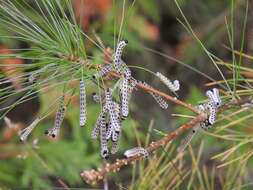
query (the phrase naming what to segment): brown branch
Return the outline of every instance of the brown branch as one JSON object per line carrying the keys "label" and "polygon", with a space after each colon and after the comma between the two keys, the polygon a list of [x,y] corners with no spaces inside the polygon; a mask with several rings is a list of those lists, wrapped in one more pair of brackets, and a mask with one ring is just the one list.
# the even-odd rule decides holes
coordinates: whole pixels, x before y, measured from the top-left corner
{"label": "brown branch", "polygon": [[[182,106],[198,114],[199,114],[199,111],[194,107],[189,104],[186,103],[180,100],[179,100],[175,97],[173,97],[165,93],[154,88],[149,86],[145,86],[144,84],[138,83],[137,82],[137,87],[141,89],[146,92],[151,92],[156,94],[166,99],[166,100]],[[76,57],[72,56],[68,56],[58,55],[60,57],[69,61],[71,61],[80,64],[84,65],[88,68],[93,68],[98,70],[102,67],[99,65],[95,65],[88,62],[90,61],[86,61]],[[119,74],[113,71],[108,74],[108,75],[116,78],[120,78],[123,77]]]}
{"label": "brown branch", "polygon": [[179,105],[180,105],[187,108],[192,111],[196,113],[199,113],[199,111],[194,107],[189,104],[186,103],[180,100],[179,100],[175,97],[173,97],[169,95],[154,88],[146,86],[140,83],[138,83],[137,86],[143,90],[145,91],[154,93],[163,97],[167,100]]}
{"label": "brown branch", "polygon": [[[151,153],[159,148],[164,146],[177,137],[185,131],[193,127],[199,123],[204,121],[208,117],[206,113],[200,113],[195,107],[167,94],[149,86],[147,86],[141,83],[137,83],[137,87],[149,93],[151,92],[156,94],[166,99],[166,100],[182,106],[198,114],[197,116],[185,124],[181,126],[174,131],[166,135],[166,136],[159,140],[151,143],[146,149],[149,153]],[[87,183],[92,184],[103,179],[107,173],[119,171],[123,166],[127,165],[143,158],[140,154],[132,157],[123,159],[117,159],[115,163],[109,164],[110,163],[105,164],[102,168],[98,168],[97,170],[85,170],[81,172],[81,176]],[[88,68],[93,68],[99,70],[101,66],[94,65],[80,59],[75,59],[74,57],[70,57],[70,61],[76,62],[84,65]],[[123,77],[118,73],[112,71],[107,75],[113,77],[118,78]],[[224,106],[218,111],[224,111],[232,106],[228,104]],[[245,102],[241,100],[237,100],[232,102],[233,105],[237,105]]]}
{"label": "brown branch", "polygon": [[[108,163],[103,167],[96,170],[85,170],[81,172],[81,176],[87,183],[92,184],[98,181],[102,180],[107,173],[119,171],[122,167],[129,164],[129,163],[133,163],[138,160],[142,159],[143,158],[140,154],[140,156],[136,156],[124,159],[117,159],[115,163],[111,164]],[[207,114],[202,113],[198,115],[198,116],[191,120],[187,123],[179,127],[179,128],[172,132],[167,134],[166,136],[159,140],[154,142],[150,143],[146,150],[150,153],[151,153],[159,148],[164,146],[181,134],[185,131],[193,127],[200,122],[205,120],[207,118]]]}
{"label": "brown branch", "polygon": [[[91,169],[93,170],[86,170],[82,171],[80,175],[83,179],[85,181],[90,184],[93,184],[103,179],[108,173],[112,172],[116,172],[120,170],[123,167],[129,164],[142,159],[143,158],[140,154],[139,156],[130,157],[130,158],[121,159],[117,159],[115,163],[109,164],[110,163],[105,164],[102,168],[98,168],[97,170]],[[176,138],[184,132],[191,128],[192,128],[199,123],[207,119],[207,114],[203,113],[200,113],[200,114],[185,124],[181,126],[174,131],[167,134],[166,136],[159,140],[154,142],[151,142],[147,148],[146,149],[150,154],[159,148],[165,146],[171,141]],[[245,99],[234,100],[230,102],[232,103],[226,104],[219,109],[219,113],[223,112],[233,106],[239,106],[248,103],[252,103],[252,98],[243,98]]]}
{"label": "brown branch", "polygon": [[[164,98],[168,101],[170,101],[174,103],[182,106],[189,109],[190,110],[198,114],[199,114],[199,111],[194,107],[193,106],[182,101],[177,99],[176,97],[173,97],[152,87],[145,85],[141,83],[137,83],[137,85],[136,86],[146,92],[151,92],[163,97]],[[121,76],[120,74],[113,72],[111,72],[110,75],[115,77],[120,78]],[[134,82],[133,80],[132,82]]]}

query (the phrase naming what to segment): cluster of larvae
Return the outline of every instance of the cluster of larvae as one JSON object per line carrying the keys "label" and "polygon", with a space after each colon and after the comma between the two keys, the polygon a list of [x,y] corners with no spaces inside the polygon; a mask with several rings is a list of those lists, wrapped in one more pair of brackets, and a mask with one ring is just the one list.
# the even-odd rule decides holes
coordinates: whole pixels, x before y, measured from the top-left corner
{"label": "cluster of larvae", "polygon": [[196,133],[197,132],[198,132],[200,127],[205,130],[210,129],[213,125],[215,123],[216,119],[217,112],[219,107],[221,107],[222,103],[219,93],[219,90],[216,88],[214,88],[211,90],[206,91],[206,95],[208,98],[208,102],[203,104],[198,105],[197,108],[200,111],[198,112],[203,112],[207,114],[208,116],[208,118],[204,121],[200,123],[201,124],[195,126],[182,142],[178,149],[179,152],[183,152],[184,150],[190,142]]}
{"label": "cluster of larvae", "polygon": [[[95,93],[92,94],[94,101],[102,105],[102,108],[92,132],[91,137],[96,140],[99,137],[101,149],[101,156],[104,158],[108,158],[109,154],[114,154],[117,152],[122,128],[122,122],[129,114],[129,102],[133,91],[136,87],[137,84],[141,84],[150,87],[147,83],[139,81],[133,78],[130,70],[122,59],[122,52],[124,48],[129,42],[126,40],[122,40],[117,45],[116,51],[113,56],[113,63],[104,65],[99,71],[92,76],[93,80],[100,80],[109,73],[113,71],[121,76],[118,83],[119,97],[119,101],[116,101],[113,95],[114,91],[112,88],[106,87],[100,95]],[[61,126],[66,112],[66,106],[64,100],[64,96],[62,96],[59,105],[59,107],[56,113],[54,126],[50,129],[46,130],[45,134],[53,138],[57,137],[59,135]],[[87,120],[86,101],[86,83],[81,78],[79,87],[80,91],[80,126],[84,126]],[[180,86],[178,79],[172,82],[161,73],[157,72],[156,76],[168,87],[170,91],[175,92],[179,90]],[[38,118],[27,127],[20,132],[20,139],[24,141],[39,122],[42,119]],[[154,98],[161,108],[166,109],[168,108],[168,104],[161,96],[151,92],[148,93]],[[129,157],[133,155],[133,152],[138,152],[135,154],[142,154],[146,156],[148,153],[142,148],[134,148],[131,152],[130,150],[125,154]],[[41,72],[55,65],[48,65],[33,74],[30,79],[31,82],[35,80]],[[111,139],[111,149],[109,153],[108,143]]]}

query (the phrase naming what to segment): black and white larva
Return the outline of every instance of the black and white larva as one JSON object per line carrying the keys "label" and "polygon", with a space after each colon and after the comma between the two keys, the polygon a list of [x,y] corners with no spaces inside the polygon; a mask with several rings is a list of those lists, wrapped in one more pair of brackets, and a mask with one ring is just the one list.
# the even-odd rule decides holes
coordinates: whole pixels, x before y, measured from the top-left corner
{"label": "black and white larva", "polygon": [[220,107],[221,105],[221,100],[219,94],[219,90],[215,88],[211,89],[213,90],[209,90],[206,92],[206,96],[209,98],[210,102],[211,102],[215,105],[213,106]]}
{"label": "black and white larva", "polygon": [[129,79],[127,80],[131,79],[132,74],[131,76],[131,70],[125,65],[124,71],[123,72],[124,78]]}
{"label": "black and white larva", "polygon": [[113,65],[112,64],[108,64],[104,66],[103,66],[99,72],[98,72],[94,75],[93,76],[94,80],[96,78],[100,78],[104,76],[110,72],[112,71],[113,67]]}
{"label": "black and white larva", "polygon": [[206,130],[212,127],[212,126],[215,122],[217,109],[212,102],[209,101],[209,102],[205,104],[201,104],[196,107],[199,111],[200,113],[202,112],[206,112],[208,114],[208,118],[204,121],[200,123],[200,126],[201,128]]}
{"label": "black and white larva", "polygon": [[220,98],[218,89],[214,88],[213,90],[209,90],[206,92],[206,96],[207,96],[209,100],[208,103],[204,104],[200,106],[199,107],[200,111],[204,111],[208,113],[208,119],[201,123],[200,122],[200,126],[204,129],[209,129],[215,122],[216,118],[217,110],[221,105],[222,103]]}
{"label": "black and white larva", "polygon": [[103,126],[106,122],[106,112],[107,110],[104,106],[100,114],[99,115],[96,123],[95,126],[92,131],[91,136],[92,139],[96,139],[99,133],[101,125]]}
{"label": "black and white larva", "polygon": [[[106,135],[106,139],[108,140],[112,137],[114,129],[114,127],[111,122],[112,121],[110,121],[107,126]],[[114,106],[115,113],[118,117],[118,121],[120,121],[121,117],[120,108],[119,104],[115,102],[113,102]],[[118,131],[117,133],[119,133]]]}
{"label": "black and white larva", "polygon": [[217,88],[213,88],[214,99],[214,103],[215,102],[217,107],[219,107],[223,104],[222,103],[219,93],[219,90]]}
{"label": "black and white larva", "polygon": [[171,90],[169,91],[175,92],[179,90],[180,88],[180,84],[178,80],[175,80],[172,82],[166,77],[162,74],[158,72],[157,71],[156,76]]}
{"label": "black and white larva", "polygon": [[114,130],[112,131],[111,140],[112,140],[111,153],[114,154],[118,151],[119,143],[120,139],[121,131],[117,132]]}
{"label": "black and white larva", "polygon": [[99,125],[100,131],[100,136],[101,152],[101,156],[104,158],[108,158],[109,154],[109,151],[107,146],[106,131],[106,124],[104,119],[100,120],[100,127]]}
{"label": "black and white larva", "polygon": [[123,62],[121,58],[123,49],[128,43],[128,41],[126,40],[121,40],[117,45],[115,53],[113,57],[113,60],[115,68],[117,72],[121,73],[123,68]]}
{"label": "black and white larva", "polygon": [[20,136],[20,140],[22,141],[26,141],[28,136],[29,136],[33,129],[36,127],[40,120],[40,118],[36,118],[29,126],[21,130],[19,134]]}
{"label": "black and white larva", "polygon": [[115,131],[120,131],[120,124],[118,116],[116,112],[115,111],[115,105],[113,101],[112,100],[112,89],[108,88],[106,91],[105,98],[106,102],[106,106],[108,110],[111,124]]}
{"label": "black and white larva", "polygon": [[215,122],[216,118],[217,110],[221,105],[221,100],[220,98],[218,89],[214,88],[211,92],[211,90],[209,90],[205,93],[209,100],[206,104],[201,104],[196,107],[199,111],[200,112],[205,112],[208,114],[208,118],[204,121],[200,123],[201,124],[196,126],[192,129],[192,130],[182,142],[178,149],[179,152],[183,152],[192,139],[193,137],[199,129],[199,126],[203,129],[206,130],[212,127],[212,126]]}
{"label": "black and white larva", "polygon": [[131,157],[143,155],[144,158],[148,158],[149,154],[147,150],[144,148],[140,147],[137,147],[130,149],[124,152],[124,156],[127,158],[130,158]]}
{"label": "black and white larva", "polygon": [[45,134],[54,138],[57,136],[58,136],[60,129],[61,125],[63,121],[66,109],[66,108],[63,101],[62,101],[58,110],[55,117],[55,121],[54,126],[53,128],[46,131],[45,130]]}
{"label": "black and white larva", "polygon": [[85,125],[87,118],[86,103],[86,93],[85,84],[83,80],[80,80],[80,125],[81,127]]}
{"label": "black and white larva", "polygon": [[208,119],[210,124],[213,125],[215,123],[216,117],[217,108],[216,107],[213,103],[209,102],[207,105],[207,107],[209,110],[209,118]]}
{"label": "black and white larva", "polygon": [[115,142],[119,140],[120,136],[120,131],[118,131],[112,130],[111,139],[114,143]]}
{"label": "black and white larva", "polygon": [[156,101],[162,109],[167,109],[168,108],[168,104],[161,96],[151,92],[150,94],[152,95],[152,96]]}
{"label": "black and white larva", "polygon": [[123,79],[123,80],[121,84],[120,90],[121,94],[121,113],[123,117],[127,117],[129,113],[129,86],[128,79],[124,78]]}
{"label": "black and white larva", "polygon": [[110,139],[112,134],[113,128],[110,122],[108,124],[107,122],[106,135],[106,139],[109,140]]}
{"label": "black and white larva", "polygon": [[112,141],[111,152],[111,154],[113,154],[117,153],[119,146],[119,140],[115,141]]}
{"label": "black and white larva", "polygon": [[[162,109],[167,109],[168,107],[168,103],[159,95],[152,92],[149,92],[149,93],[156,101]],[[140,83],[148,87],[150,87],[150,85],[149,85],[145,82],[139,81]]]}

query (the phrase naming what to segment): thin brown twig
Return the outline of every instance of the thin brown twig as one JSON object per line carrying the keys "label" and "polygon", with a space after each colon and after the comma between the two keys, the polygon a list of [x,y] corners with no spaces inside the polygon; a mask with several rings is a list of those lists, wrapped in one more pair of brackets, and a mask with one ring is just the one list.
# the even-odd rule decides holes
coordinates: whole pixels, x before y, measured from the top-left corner
{"label": "thin brown twig", "polygon": [[140,83],[138,83],[137,86],[143,90],[146,91],[154,93],[163,97],[167,100],[179,105],[183,106],[183,107],[187,108],[192,111],[196,113],[199,113],[199,111],[194,107],[193,106],[182,101],[177,99],[176,97],[173,97],[152,87],[149,87],[144,85]]}

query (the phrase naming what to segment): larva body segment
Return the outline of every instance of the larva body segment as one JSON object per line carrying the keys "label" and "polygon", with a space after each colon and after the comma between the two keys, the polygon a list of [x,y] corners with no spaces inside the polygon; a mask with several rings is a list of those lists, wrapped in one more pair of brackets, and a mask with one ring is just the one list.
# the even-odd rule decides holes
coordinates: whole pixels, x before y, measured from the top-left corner
{"label": "larva body segment", "polygon": [[130,158],[131,157],[143,155],[144,158],[148,158],[149,154],[147,150],[141,147],[136,147],[131,149],[130,149],[124,152],[124,156],[127,158]]}
{"label": "larva body segment", "polygon": [[129,113],[129,90],[128,85],[129,87],[128,79],[124,78],[123,79],[120,91],[121,93],[121,113],[123,117],[127,117]]}
{"label": "larva body segment", "polygon": [[210,102],[207,104],[207,108],[209,109],[209,119],[208,119],[210,124],[213,125],[215,122],[216,118],[216,114],[217,110],[214,104]]}
{"label": "larva body segment", "polygon": [[99,133],[101,125],[105,125],[103,124],[107,122],[105,121],[106,113],[106,109],[104,106],[100,114],[99,115],[96,123],[95,126],[92,131],[91,136],[92,139],[96,139]]}
{"label": "larva body segment", "polygon": [[168,108],[168,104],[161,96],[151,92],[150,94],[152,95],[152,96],[156,101],[162,109],[167,109]]}
{"label": "larva body segment", "polygon": [[221,99],[219,94],[219,90],[217,88],[213,88],[212,91],[212,99],[211,100],[216,107],[219,108],[221,105]]}
{"label": "larva body segment", "polygon": [[63,105],[61,105],[56,115],[54,127],[56,128],[60,128],[61,125],[64,118],[65,113],[66,109],[67,108]]}
{"label": "larva body segment", "polygon": [[176,80],[172,82],[165,76],[162,74],[158,72],[157,71],[156,75],[169,89],[170,91],[175,92],[179,90],[180,88],[180,84],[178,80]]}
{"label": "larva body segment", "polygon": [[[203,112],[207,112],[207,108],[208,110],[207,105],[208,104],[200,104],[196,106],[196,109],[200,110],[199,111],[199,113]],[[201,128],[206,130],[207,129],[211,127],[211,126],[208,119],[206,119],[206,120],[200,123],[200,126]]]}
{"label": "larva body segment", "polygon": [[213,103],[216,108],[217,106],[217,108],[221,106],[221,100],[219,94],[219,90],[215,88],[211,89],[213,90],[209,90],[206,92],[206,96],[210,99],[208,100]]}
{"label": "larva body segment", "polygon": [[215,122],[218,108],[220,107],[222,103],[221,99],[219,95],[219,90],[215,88],[214,88],[211,90],[206,91],[206,96],[207,96],[209,100],[208,103],[201,105],[201,108],[199,105],[198,109],[201,111],[206,111],[204,112],[208,113],[208,119],[201,123],[200,124],[201,128],[206,129],[208,129],[212,127],[212,126]]}
{"label": "larva body segment", "polygon": [[109,151],[107,146],[106,131],[106,126],[105,119],[101,119],[103,120],[100,120],[100,137],[101,151],[101,155],[103,158],[107,158],[109,155]]}
{"label": "larva body segment", "polygon": [[120,131],[120,125],[118,116],[116,112],[115,111],[115,105],[113,101],[112,100],[112,90],[108,88],[106,91],[105,100],[106,98],[106,106],[108,110],[111,124],[114,130],[116,131]]}
{"label": "larva body segment", "polygon": [[87,118],[86,103],[86,93],[85,84],[83,80],[80,80],[80,125],[81,127],[85,125]]}
{"label": "larva body segment", "polygon": [[173,83],[173,87],[175,87],[171,90],[175,92],[180,90],[180,84],[179,80],[174,80]]}
{"label": "larva body segment", "polygon": [[112,129],[112,133],[111,138],[113,142],[115,142],[119,140],[120,132],[113,130]]}
{"label": "larva body segment", "polygon": [[111,137],[112,141],[111,153],[114,154],[118,151],[120,138],[121,134],[121,132],[117,132],[114,130],[113,129]]}
{"label": "larva body segment", "polygon": [[109,121],[106,131],[106,138],[108,141],[111,137],[113,128],[110,122]]}
{"label": "larva body segment", "polygon": [[[108,140],[112,137],[113,133],[114,130],[115,132],[115,129],[111,122],[111,120],[108,124],[106,134],[106,139]],[[118,121],[120,121],[120,107],[118,103],[114,102],[113,103],[116,117],[117,115],[118,117]],[[118,131],[117,133],[119,133]]]}
{"label": "larva body segment", "polygon": [[117,45],[115,53],[113,59],[114,65],[117,72],[121,73],[122,71],[122,70],[124,63],[121,58],[123,49],[128,43],[128,41],[126,40],[121,40]]}
{"label": "larva body segment", "polygon": [[33,129],[36,127],[40,120],[39,118],[36,118],[30,125],[22,130],[21,129],[19,136],[20,134],[20,140],[22,141],[26,141],[28,136],[29,136]]}
{"label": "larva body segment", "polygon": [[[208,114],[208,118],[204,121],[200,123],[200,127],[205,130],[209,129],[210,128],[211,128],[214,123],[216,114],[216,108],[211,104],[213,103],[209,102],[205,104],[201,104],[196,107],[199,111],[200,113],[202,112],[206,112]],[[215,109],[215,113],[213,112]],[[214,113],[215,115],[215,116],[213,115]]]}
{"label": "larva body segment", "polygon": [[112,142],[111,150],[111,154],[113,154],[117,153],[117,152],[119,148],[119,140],[115,141]]}
{"label": "larva body segment", "polygon": [[45,134],[54,138],[57,137],[60,131],[60,128],[63,121],[66,109],[66,108],[63,102],[62,103],[59,108],[56,114],[54,126],[52,129],[46,131]]}
{"label": "larva body segment", "polygon": [[124,78],[129,79],[127,80],[131,79],[132,74],[131,76],[131,70],[125,65],[124,71],[123,75],[124,73]]}
{"label": "larva body segment", "polygon": [[[159,106],[163,109],[167,109],[168,108],[168,104],[167,103],[161,96],[156,94],[152,92],[149,92],[150,95],[155,99]],[[150,85],[149,85],[145,82],[141,82],[140,80],[140,83],[148,87],[150,87]]]}
{"label": "larva body segment", "polygon": [[99,72],[94,75],[94,78],[100,78],[106,75],[110,72],[112,71],[113,67],[111,64],[106,64],[108,65],[103,66]]}

